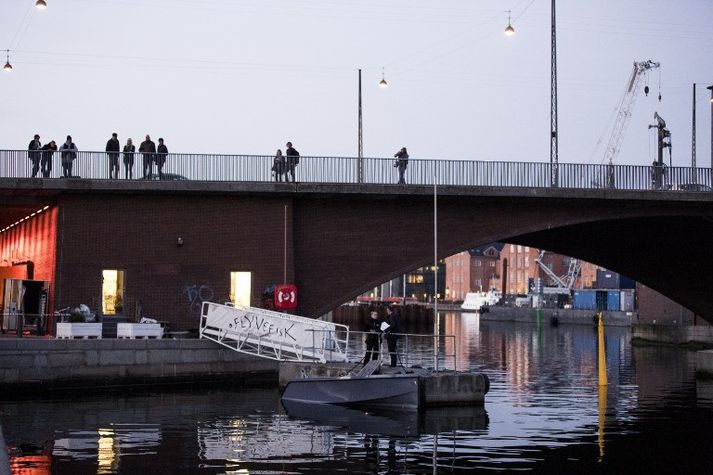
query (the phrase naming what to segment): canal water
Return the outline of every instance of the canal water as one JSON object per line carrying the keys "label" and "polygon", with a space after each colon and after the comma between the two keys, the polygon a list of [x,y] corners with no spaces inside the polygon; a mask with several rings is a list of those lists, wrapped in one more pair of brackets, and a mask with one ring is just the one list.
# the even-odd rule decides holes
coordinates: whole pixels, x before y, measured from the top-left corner
{"label": "canal water", "polygon": [[370,413],[338,408],[323,411],[294,409],[289,413],[281,405],[277,388],[198,388],[144,392],[126,390],[120,393],[0,402],[0,418],[13,473],[52,474],[169,473],[293,474],[376,473],[414,474],[531,471],[547,473],[710,473],[713,469],[713,388],[694,377],[695,352],[665,347],[631,347],[629,328],[606,328],[608,386],[603,391],[598,386],[596,331],[593,326],[548,326],[482,321],[474,314],[449,313],[442,316],[443,332],[456,335],[455,341],[443,340],[447,350],[456,354],[458,368],[487,372],[492,384],[484,407],[429,409],[422,413]]}

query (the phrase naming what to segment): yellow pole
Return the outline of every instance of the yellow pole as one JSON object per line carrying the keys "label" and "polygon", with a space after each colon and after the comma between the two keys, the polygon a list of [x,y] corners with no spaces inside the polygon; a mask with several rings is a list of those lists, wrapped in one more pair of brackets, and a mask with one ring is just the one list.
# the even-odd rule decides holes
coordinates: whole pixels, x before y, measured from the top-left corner
{"label": "yellow pole", "polygon": [[604,432],[606,413],[607,399],[607,386],[603,385],[600,385],[598,395],[598,434],[599,456],[599,462],[603,461],[604,455]]}
{"label": "yellow pole", "polygon": [[605,346],[604,333],[603,316],[603,312],[599,311],[598,314],[598,364],[599,386],[607,386],[608,382],[607,380],[606,361]]}

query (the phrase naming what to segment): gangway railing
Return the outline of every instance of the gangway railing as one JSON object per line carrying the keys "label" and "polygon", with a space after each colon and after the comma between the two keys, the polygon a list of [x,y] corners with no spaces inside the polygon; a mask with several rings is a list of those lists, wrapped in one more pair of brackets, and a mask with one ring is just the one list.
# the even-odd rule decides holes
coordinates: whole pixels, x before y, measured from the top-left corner
{"label": "gangway railing", "polygon": [[203,302],[199,330],[200,338],[209,339],[232,350],[278,361],[322,362],[333,361],[347,361],[347,344],[349,337],[349,328],[344,325],[253,307],[226,305],[209,302]]}

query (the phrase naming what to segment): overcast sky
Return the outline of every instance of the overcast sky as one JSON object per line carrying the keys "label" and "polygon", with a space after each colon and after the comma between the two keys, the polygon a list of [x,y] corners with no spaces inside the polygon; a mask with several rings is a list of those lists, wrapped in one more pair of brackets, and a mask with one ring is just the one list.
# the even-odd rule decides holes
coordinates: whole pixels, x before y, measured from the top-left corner
{"label": "overcast sky", "polygon": [[[164,138],[171,152],[272,154],[290,139],[302,155],[357,156],[357,69],[363,69],[364,155],[389,157],[406,145],[412,157],[485,160],[549,161],[550,100],[550,2],[546,0],[49,0],[46,11],[35,10],[33,0],[0,0],[0,48],[10,50],[11,73],[0,71],[0,149],[25,149],[34,132],[41,134],[43,143],[72,134],[80,150],[102,150],[111,133],[117,131],[122,145],[131,136],[138,144],[146,133]],[[560,162],[601,163],[619,104],[634,61],[659,60],[661,69],[648,74],[649,96],[639,95],[616,163],[649,165],[655,154],[654,132],[647,129],[656,111],[666,120],[673,137],[673,165],[686,166],[691,162],[692,83],[698,83],[698,166],[710,166],[711,94],[705,87],[713,83],[713,0],[580,0],[557,2]],[[516,35],[504,36],[509,9]],[[377,88],[383,70],[389,88]]]}

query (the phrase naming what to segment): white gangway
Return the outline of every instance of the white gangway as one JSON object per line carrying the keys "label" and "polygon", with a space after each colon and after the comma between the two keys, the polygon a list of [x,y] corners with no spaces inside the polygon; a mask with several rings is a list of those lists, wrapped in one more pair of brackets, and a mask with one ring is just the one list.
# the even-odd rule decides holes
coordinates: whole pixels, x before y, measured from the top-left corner
{"label": "white gangway", "polygon": [[203,302],[200,325],[200,338],[210,339],[232,350],[265,358],[281,361],[318,361],[324,363],[328,361],[347,361],[347,344],[349,337],[349,328],[344,325],[258,308],[208,302]]}

